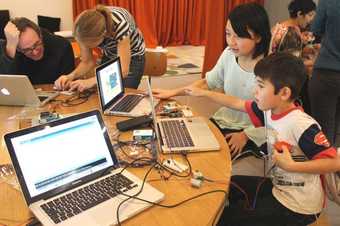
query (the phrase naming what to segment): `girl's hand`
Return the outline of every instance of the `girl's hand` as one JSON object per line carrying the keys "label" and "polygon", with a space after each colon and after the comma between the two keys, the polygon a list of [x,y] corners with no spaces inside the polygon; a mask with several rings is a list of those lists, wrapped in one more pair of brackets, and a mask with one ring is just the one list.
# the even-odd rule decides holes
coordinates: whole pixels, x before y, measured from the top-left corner
{"label": "girl's hand", "polygon": [[96,85],[96,81],[92,79],[88,79],[84,80],[78,80],[71,82],[69,91],[75,91],[82,92],[95,86]]}
{"label": "girl's hand", "polygon": [[72,80],[69,75],[62,75],[55,81],[54,86],[56,90],[65,90],[69,89],[70,84],[72,81]]}
{"label": "girl's hand", "polygon": [[173,90],[157,89],[152,89],[152,92],[153,96],[159,99],[167,99],[176,95],[176,94]]}
{"label": "girl's hand", "polygon": [[205,96],[205,94],[206,90],[204,89],[199,88],[194,86],[187,86],[184,90],[185,94],[187,95],[201,97],[201,96]]}
{"label": "girl's hand", "polygon": [[232,158],[233,157],[239,154],[242,150],[246,144],[249,138],[248,138],[246,134],[242,131],[243,132],[238,132],[226,134],[225,137],[228,143],[230,150]]}

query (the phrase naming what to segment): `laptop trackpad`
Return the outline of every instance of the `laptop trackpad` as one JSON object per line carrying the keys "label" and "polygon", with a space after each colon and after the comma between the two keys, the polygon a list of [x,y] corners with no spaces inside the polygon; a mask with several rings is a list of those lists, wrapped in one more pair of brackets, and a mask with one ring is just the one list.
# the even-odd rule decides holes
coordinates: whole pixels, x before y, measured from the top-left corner
{"label": "laptop trackpad", "polygon": [[[118,198],[111,199],[105,202],[94,208],[93,207],[93,211],[89,211],[89,213],[91,217],[96,223],[96,225],[106,226],[111,225],[113,225],[117,224],[117,207],[121,201],[122,201],[127,197],[122,197],[122,199]],[[119,216],[121,222],[140,212],[149,206],[145,203],[135,200],[129,200],[120,207]]]}

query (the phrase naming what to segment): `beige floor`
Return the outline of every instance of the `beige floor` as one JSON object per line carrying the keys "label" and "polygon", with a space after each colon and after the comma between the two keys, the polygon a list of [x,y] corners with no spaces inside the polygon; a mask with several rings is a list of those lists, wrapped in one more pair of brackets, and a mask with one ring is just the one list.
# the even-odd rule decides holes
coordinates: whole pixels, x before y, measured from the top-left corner
{"label": "beige floor", "polygon": [[[201,75],[199,74],[189,74],[191,75],[168,76],[156,78],[152,78],[152,87],[159,88],[170,89],[183,86],[191,83],[199,79]],[[204,47],[200,46],[199,47],[191,46],[182,46],[180,47],[168,47],[169,53],[175,54],[179,58],[183,59],[183,62],[190,62],[199,66],[202,67],[203,63]],[[180,102],[186,105],[191,106],[193,110],[206,117],[210,117],[218,108],[220,106],[204,98],[186,97],[176,97]],[[233,169],[233,174],[242,174],[259,175],[263,175],[263,163],[257,159],[250,157],[242,160],[234,164]],[[333,203],[329,201],[325,211],[329,219],[331,226],[340,226],[340,207]],[[142,83],[140,88],[143,89],[145,88],[145,84]],[[338,146],[340,146],[340,135],[338,141]]]}

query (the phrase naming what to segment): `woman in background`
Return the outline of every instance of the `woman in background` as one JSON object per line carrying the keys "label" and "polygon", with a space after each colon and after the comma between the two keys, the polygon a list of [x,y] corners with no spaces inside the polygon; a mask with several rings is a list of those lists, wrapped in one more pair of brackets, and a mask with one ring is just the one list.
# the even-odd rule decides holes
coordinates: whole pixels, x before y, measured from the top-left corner
{"label": "woman in background", "polygon": [[314,40],[314,38],[311,32],[305,31],[312,21],[315,15],[316,5],[312,0],[292,0],[288,7],[290,18],[282,22],[275,25],[272,30],[273,42],[271,48],[271,52],[276,52],[276,48],[278,48],[279,42],[282,38],[282,37],[287,31],[289,27],[293,27],[300,36],[304,45],[308,44]]}
{"label": "woman in background", "polygon": [[144,39],[133,18],[127,10],[119,7],[107,7],[99,5],[94,9],[90,9],[83,12],[76,19],[73,33],[80,47],[81,61],[75,70],[69,74],[61,76],[55,83],[56,88],[60,90],[78,90],[80,92],[93,87],[97,84],[95,77],[84,80],[81,79],[96,66],[95,59],[93,55],[92,49],[98,47],[102,50],[103,54],[102,63],[108,60],[119,56],[121,60],[121,64],[124,88],[138,88],[144,69],[145,59],[144,55],[145,51],[145,44]]}
{"label": "woman in background", "polygon": [[270,48],[270,52],[288,52],[298,57],[302,57],[307,70],[309,76],[301,91],[299,98],[304,109],[306,113],[311,113],[308,91],[308,83],[314,63],[315,59],[319,46],[320,45],[309,45],[314,41],[314,37],[312,33],[308,31],[305,31],[310,25],[315,15],[316,5],[312,0],[292,0],[289,5],[288,9],[290,17],[289,19],[275,25],[272,29],[272,38]]}

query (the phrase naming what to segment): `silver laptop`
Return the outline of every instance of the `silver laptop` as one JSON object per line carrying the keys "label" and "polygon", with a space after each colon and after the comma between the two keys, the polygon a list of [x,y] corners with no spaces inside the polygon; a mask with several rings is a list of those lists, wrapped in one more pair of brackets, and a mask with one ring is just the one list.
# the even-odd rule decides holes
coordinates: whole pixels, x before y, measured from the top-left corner
{"label": "silver laptop", "polygon": [[[200,117],[180,118],[156,118],[155,108],[152,108],[152,114],[157,137],[161,143],[159,145],[163,153],[179,153],[183,151],[190,152],[213,151],[220,150],[220,145],[215,136],[210,129],[207,124],[204,118]],[[155,106],[153,103],[154,99],[152,95],[151,87],[149,82],[147,83],[148,89],[148,93],[150,97],[151,102],[151,106]]]}
{"label": "silver laptop", "polygon": [[28,77],[24,75],[0,75],[0,105],[17,106],[42,106],[60,94],[56,91],[36,91],[32,85]]}
{"label": "silver laptop", "polygon": [[121,116],[136,117],[144,115],[149,115],[151,112],[151,110],[148,98],[143,94],[126,94],[124,91],[121,68],[120,59],[118,56],[118,58],[112,59],[96,68],[96,75],[99,93],[99,97],[101,105],[102,110],[105,115],[116,115]]}
{"label": "silver laptop", "polygon": [[[128,197],[123,194],[134,195],[152,202],[159,202],[164,198],[164,194],[147,184],[142,188],[142,181],[127,171],[120,168],[107,132],[99,111],[95,110],[34,127],[29,128],[11,133],[5,135],[5,141],[23,193],[29,208],[43,225],[63,225],[101,226],[117,224],[117,209],[119,204]],[[132,198],[124,203],[119,210],[119,220],[123,221],[152,205]]]}

